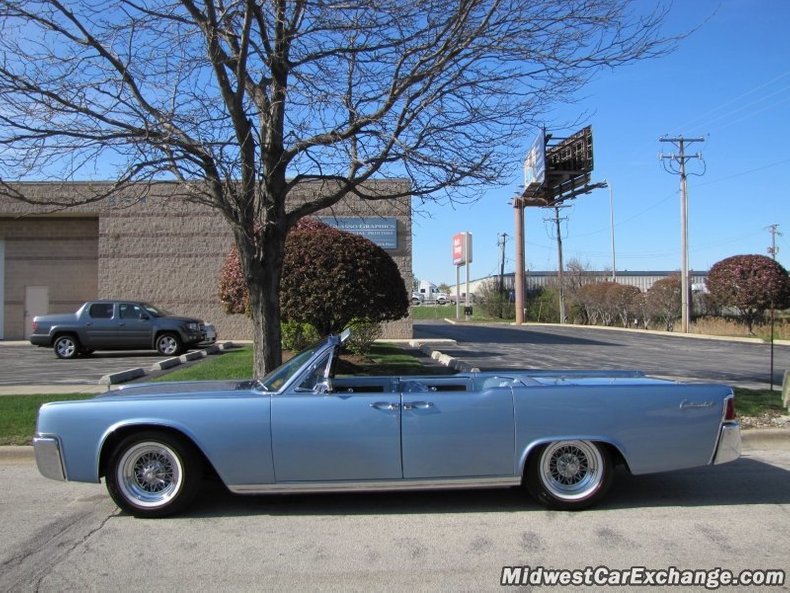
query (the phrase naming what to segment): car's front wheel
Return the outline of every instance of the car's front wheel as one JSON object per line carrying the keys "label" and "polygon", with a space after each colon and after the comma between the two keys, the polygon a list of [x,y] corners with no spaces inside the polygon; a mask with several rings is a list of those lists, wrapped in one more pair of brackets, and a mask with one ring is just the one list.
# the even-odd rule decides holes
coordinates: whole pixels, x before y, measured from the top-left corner
{"label": "car's front wheel", "polygon": [[568,440],[549,443],[531,454],[528,460],[525,484],[528,490],[540,503],[549,508],[563,510],[578,510],[591,506],[603,497],[611,485],[613,478],[613,464],[610,453],[606,447],[594,442],[581,440]]}
{"label": "car's front wheel", "polygon": [[76,357],[79,353],[80,346],[76,338],[72,335],[66,334],[57,337],[53,345],[54,352],[58,358],[65,359],[71,359]]}
{"label": "car's front wheel", "polygon": [[168,356],[178,356],[182,351],[182,344],[178,335],[174,333],[163,333],[158,336],[156,340],[155,347],[160,354]]}
{"label": "car's front wheel", "polygon": [[106,485],[108,492],[119,507],[139,518],[152,518],[168,516],[182,511],[195,498],[202,476],[200,459],[193,446],[181,438],[164,432],[154,431],[145,431],[126,437],[116,446],[110,456],[106,473]]}

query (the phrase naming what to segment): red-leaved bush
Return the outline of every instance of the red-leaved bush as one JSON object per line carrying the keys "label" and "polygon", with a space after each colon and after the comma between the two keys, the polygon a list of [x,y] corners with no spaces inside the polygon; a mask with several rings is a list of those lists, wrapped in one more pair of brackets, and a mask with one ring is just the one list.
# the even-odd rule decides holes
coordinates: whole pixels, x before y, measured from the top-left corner
{"label": "red-leaved bush", "polygon": [[[404,281],[395,262],[387,252],[366,238],[336,229],[313,219],[303,219],[288,233],[280,294],[282,321],[294,321],[311,324],[322,335],[340,331],[356,319],[376,322],[399,319],[407,315],[409,303]],[[249,313],[249,297],[237,250],[234,246],[228,255],[222,269],[219,286],[219,295],[227,313]]]}
{"label": "red-leaved bush", "polygon": [[706,280],[706,284],[712,298],[719,306],[733,308],[737,310],[741,319],[751,332],[754,323],[763,319],[765,312],[771,308],[782,309],[790,307],[790,280],[787,272],[782,265],[767,256],[759,255],[738,255],[721,260],[712,266]]}

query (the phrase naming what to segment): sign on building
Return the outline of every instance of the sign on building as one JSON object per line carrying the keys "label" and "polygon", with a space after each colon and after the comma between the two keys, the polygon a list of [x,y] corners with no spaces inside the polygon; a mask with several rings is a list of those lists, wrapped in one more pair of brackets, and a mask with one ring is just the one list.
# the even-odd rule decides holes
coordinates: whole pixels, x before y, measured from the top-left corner
{"label": "sign on building", "polygon": [[379,217],[320,217],[320,220],[326,224],[335,228],[362,236],[370,240],[385,250],[394,250],[398,248],[397,233],[397,219],[393,217],[391,218]]}

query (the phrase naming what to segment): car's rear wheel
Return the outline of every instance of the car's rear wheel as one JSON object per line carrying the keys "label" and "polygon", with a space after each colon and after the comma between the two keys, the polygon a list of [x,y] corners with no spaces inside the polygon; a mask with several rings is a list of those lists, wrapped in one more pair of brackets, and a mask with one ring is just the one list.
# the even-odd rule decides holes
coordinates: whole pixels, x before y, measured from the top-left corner
{"label": "car's rear wheel", "polygon": [[168,516],[182,511],[195,498],[202,476],[200,458],[192,445],[183,439],[168,433],[156,431],[145,431],[126,437],[117,445],[110,456],[106,473],[106,486],[115,503],[123,510],[141,518],[152,518]]}
{"label": "car's rear wheel", "polygon": [[155,346],[158,352],[163,355],[170,356],[178,356],[182,351],[182,344],[178,335],[173,333],[163,333],[157,337]]}
{"label": "car's rear wheel", "polygon": [[540,503],[549,508],[564,510],[579,510],[590,506],[598,501],[605,495],[613,480],[613,465],[610,453],[606,447],[594,442],[581,440],[568,440],[549,443],[531,454],[528,460],[525,484],[528,490]]}
{"label": "car's rear wheel", "polygon": [[58,358],[65,359],[73,359],[78,355],[80,347],[76,337],[70,334],[65,334],[57,337],[53,345],[54,352]]}

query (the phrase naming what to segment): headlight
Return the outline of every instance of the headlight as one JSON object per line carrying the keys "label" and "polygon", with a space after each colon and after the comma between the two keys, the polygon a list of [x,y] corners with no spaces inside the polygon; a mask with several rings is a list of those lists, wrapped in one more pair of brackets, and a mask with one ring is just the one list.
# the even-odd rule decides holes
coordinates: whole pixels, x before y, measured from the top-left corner
{"label": "headlight", "polygon": [[199,323],[195,322],[191,322],[187,323],[187,329],[191,331],[195,332],[199,330]]}

